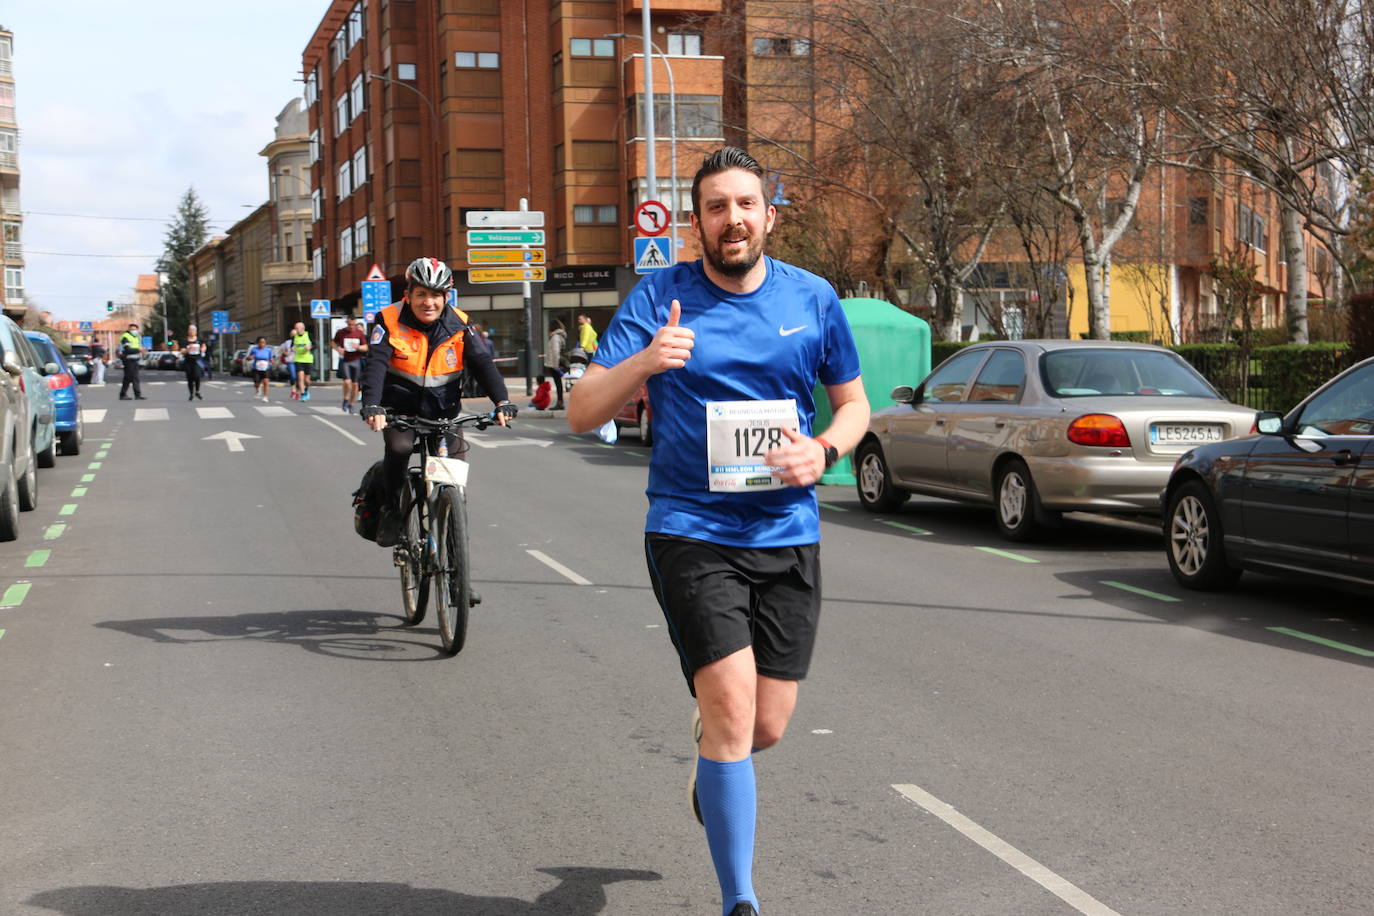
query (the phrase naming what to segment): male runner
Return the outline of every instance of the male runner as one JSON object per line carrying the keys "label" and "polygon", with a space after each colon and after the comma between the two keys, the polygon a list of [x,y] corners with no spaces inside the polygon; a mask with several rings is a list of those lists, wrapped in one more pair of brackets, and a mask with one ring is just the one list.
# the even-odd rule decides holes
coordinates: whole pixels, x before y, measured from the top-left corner
{"label": "male runner", "polygon": [[[453,287],[453,274],[444,262],[431,258],[418,258],[406,270],[406,293],[402,300],[379,311],[371,336],[361,382],[363,406],[359,415],[373,429],[384,433],[383,478],[384,500],[375,543],[386,548],[397,543],[402,525],[400,496],[416,438],[416,432],[387,427],[386,408],[427,419],[455,418],[460,412],[463,381],[468,372],[475,374],[496,407],[496,420],[504,427],[518,412],[509,400],[505,384],[488,351],[473,343],[467,314],[447,305],[447,291]],[[447,440],[451,457],[461,458],[466,447],[459,433]]]}
{"label": "male runner", "polygon": [[[703,247],[703,261],[679,264],[644,279],[619,308],[584,376],[570,395],[568,422],[577,433],[595,429],[613,416],[644,382],[654,405],[654,445],[649,472],[646,553],[650,577],[691,690],[699,702],[692,721],[699,754],[692,784],[693,809],[704,825],[727,916],[753,916],[759,909],[751,881],[756,799],[752,752],[778,743],[796,705],[798,682],[808,670],[820,610],[819,513],[813,486],[826,468],[857,444],[867,427],[869,412],[853,338],[833,289],[821,278],[762,254],[776,216],[758,163],[743,150],[726,146],[707,158],[693,180],[691,222]],[[813,437],[815,381],[823,383],[834,414],[830,427]]]}
{"label": "male runner", "polygon": [[340,356],[339,375],[342,380],[342,411],[349,413],[354,413],[354,400],[358,391],[364,357],[368,349],[367,340],[363,318],[355,317],[349,319],[348,325],[337,332],[332,339],[333,348]]}

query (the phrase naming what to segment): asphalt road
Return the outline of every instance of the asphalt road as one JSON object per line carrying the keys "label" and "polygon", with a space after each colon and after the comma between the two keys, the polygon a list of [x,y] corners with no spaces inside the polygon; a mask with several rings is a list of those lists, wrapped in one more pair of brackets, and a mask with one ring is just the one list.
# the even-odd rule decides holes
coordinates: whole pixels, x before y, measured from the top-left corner
{"label": "asphalt road", "polygon": [[[117,386],[83,389],[87,447],[40,475],[40,507],[23,516],[20,540],[0,546],[0,913],[123,916],[154,914],[715,914],[719,903],[705,842],[685,803],[691,705],[642,566],[645,452],[631,436],[610,448],[543,417],[479,434],[469,494],[476,583],[483,595],[462,654],[442,659],[432,619],[404,628],[389,553],[353,535],[349,494],[381,442],[323,392],[308,405],[286,401],[278,385],[266,416],[241,379],[207,383],[204,402],[187,403],[179,375],[147,372],[146,402],[117,401]],[[761,800],[756,880],[767,916],[859,914],[1365,914],[1373,897],[1374,621],[1367,598],[1248,574],[1233,593],[1197,596],[1173,585],[1157,533],[1136,524],[1076,519],[1046,544],[1002,543],[987,511],[922,499],[887,517],[863,513],[851,488],[822,487],[825,614],[815,662],[786,740],[757,758]]]}

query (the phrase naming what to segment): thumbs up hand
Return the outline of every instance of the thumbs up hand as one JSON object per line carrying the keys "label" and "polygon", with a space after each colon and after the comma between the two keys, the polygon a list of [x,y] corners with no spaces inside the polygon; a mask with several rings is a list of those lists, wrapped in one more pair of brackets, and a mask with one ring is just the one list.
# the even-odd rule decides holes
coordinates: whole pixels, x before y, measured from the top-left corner
{"label": "thumbs up hand", "polygon": [[679,301],[674,299],[671,304],[667,323],[659,329],[650,343],[641,354],[647,364],[649,376],[673,369],[683,368],[690,357],[694,344],[694,330],[680,326],[681,308]]}

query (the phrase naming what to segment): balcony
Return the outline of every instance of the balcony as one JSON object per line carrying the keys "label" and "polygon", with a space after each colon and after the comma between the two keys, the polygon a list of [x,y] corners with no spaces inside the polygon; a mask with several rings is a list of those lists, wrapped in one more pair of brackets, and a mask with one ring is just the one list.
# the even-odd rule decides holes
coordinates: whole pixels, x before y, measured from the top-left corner
{"label": "balcony", "polygon": [[6,262],[23,262],[23,247],[22,243],[16,242],[5,242],[3,245],[3,257]]}
{"label": "balcony", "polygon": [[267,262],[263,264],[262,272],[263,281],[270,284],[278,284],[308,282],[312,282],[313,276],[310,261],[289,261],[287,262]]}
{"label": "balcony", "polygon": [[18,158],[17,153],[7,152],[0,152],[0,169],[11,171],[19,171]]}

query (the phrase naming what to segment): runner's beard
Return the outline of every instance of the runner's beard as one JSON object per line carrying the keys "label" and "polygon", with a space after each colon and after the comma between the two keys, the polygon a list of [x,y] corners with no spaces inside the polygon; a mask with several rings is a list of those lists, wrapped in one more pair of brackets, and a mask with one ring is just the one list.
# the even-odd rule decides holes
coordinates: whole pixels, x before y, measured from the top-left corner
{"label": "runner's beard", "polygon": [[737,260],[726,261],[722,252],[723,241],[719,238],[714,245],[704,245],[704,255],[713,268],[724,277],[737,278],[745,276],[756,264],[763,253],[765,239],[764,235],[754,236],[748,236],[747,244]]}

